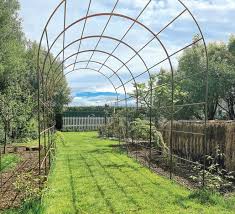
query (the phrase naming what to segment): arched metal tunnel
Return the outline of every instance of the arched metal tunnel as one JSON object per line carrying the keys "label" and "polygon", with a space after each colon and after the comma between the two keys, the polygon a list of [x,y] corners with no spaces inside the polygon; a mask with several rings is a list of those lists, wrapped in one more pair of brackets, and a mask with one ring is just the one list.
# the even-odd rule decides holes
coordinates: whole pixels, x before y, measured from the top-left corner
{"label": "arched metal tunnel", "polygon": [[[170,20],[157,32],[142,20],[141,17],[155,0],[149,0],[139,12],[137,16],[135,17],[115,12],[121,0],[114,0],[109,12],[92,12],[92,4],[94,0],[87,1],[88,5],[85,9],[85,16],[79,18],[69,23],[69,17],[74,15],[69,13],[67,3],[73,0],[62,0],[51,14],[43,30],[39,44],[38,57],[38,112],[39,134],[39,146],[44,143],[47,149],[44,154],[44,158],[42,158],[42,152],[39,150],[39,173],[41,174],[41,167],[50,152],[51,142],[51,137],[54,131],[53,114],[51,102],[53,94],[51,94],[52,89],[57,86],[64,76],[70,75],[75,72],[85,71],[91,71],[100,75],[108,81],[113,89],[113,91],[116,95],[116,99],[110,101],[110,105],[115,107],[120,106],[127,108],[135,103],[135,107],[138,111],[140,104],[138,99],[139,93],[137,85],[145,74],[150,84],[148,93],[149,95],[149,103],[148,108],[150,124],[150,135],[149,140],[151,146],[152,136],[151,132],[153,104],[153,94],[154,88],[152,82],[152,70],[163,63],[167,63],[171,77],[171,95],[171,104],[169,107],[171,116],[170,157],[171,163],[173,155],[172,151],[173,137],[173,125],[175,109],[174,98],[175,69],[172,57],[200,42],[204,45],[205,65],[205,69],[202,73],[202,78],[205,84],[205,100],[202,102],[184,104],[187,105],[200,105],[204,107],[205,111],[205,120],[204,127],[206,132],[207,119],[208,79],[208,60],[206,43],[201,29],[196,19],[192,13],[182,0],[175,0],[182,9],[178,14],[171,16],[174,17]],[[180,48],[172,53],[159,36],[184,15],[188,16],[194,24],[199,36],[192,42]],[[141,54],[142,51],[152,43],[150,42],[156,42],[162,50],[164,57],[152,65],[149,65]],[[147,33],[152,37],[138,48],[124,41],[131,29],[136,26],[144,33]],[[125,25],[116,27],[122,28],[126,28],[125,32],[121,38],[113,36],[106,35],[106,31],[112,19],[122,20]],[[88,22],[96,23],[96,19],[105,19],[105,25],[100,28],[100,34],[86,34],[86,27]],[[47,35],[54,29],[49,26],[53,19],[58,19],[63,28],[52,39]],[[128,65],[134,58],[138,58],[144,69],[137,74],[133,68]],[[121,46],[133,54],[124,61],[120,55],[116,54],[116,50]],[[72,41],[67,42],[66,38],[71,34],[71,29],[81,28],[80,35],[76,36]],[[101,48],[102,41],[108,41],[114,43],[114,47],[108,51]],[[92,40],[97,41],[94,48],[87,47],[82,47],[83,42]],[[127,84],[132,84],[136,94],[135,96],[130,95],[127,89]],[[113,68],[107,61],[117,61],[120,65],[118,69]],[[95,53],[105,56],[105,61],[100,61],[94,58]],[[125,80],[120,73],[123,68],[131,78]],[[46,50],[42,59],[40,54],[41,50]],[[107,69],[111,75],[101,71],[103,68]],[[58,60],[60,63],[57,67],[53,67]],[[83,59],[81,56],[87,53],[87,58]],[[95,64],[99,68],[93,68],[90,64]],[[50,57],[51,53],[55,56],[52,61]],[[120,96],[120,90],[122,91],[123,97]],[[118,81],[113,81],[114,76]],[[205,136],[204,147],[206,142],[206,134]],[[204,157],[206,152],[204,148]],[[143,35],[135,35],[140,37]],[[57,49],[56,54],[54,49]],[[158,54],[155,58],[158,59]]]}

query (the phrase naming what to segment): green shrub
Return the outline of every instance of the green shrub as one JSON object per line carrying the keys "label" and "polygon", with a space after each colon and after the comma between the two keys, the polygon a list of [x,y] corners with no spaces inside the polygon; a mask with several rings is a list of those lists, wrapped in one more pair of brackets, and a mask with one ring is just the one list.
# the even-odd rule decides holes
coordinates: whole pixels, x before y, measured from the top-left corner
{"label": "green shrub", "polygon": [[126,135],[126,125],[125,127],[126,122],[124,118],[125,117],[120,117],[119,115],[115,114],[114,116],[113,114],[112,120],[111,122],[101,126],[98,131],[100,137],[114,137],[124,139]]}
{"label": "green shrub", "polygon": [[23,201],[22,205],[17,211],[17,213],[35,213],[33,214],[39,213],[40,205],[41,191],[38,186],[39,179],[34,177],[34,175],[30,172],[26,172],[28,173],[23,173],[17,176],[16,180],[13,184],[16,191],[23,197]]}
{"label": "green shrub", "polygon": [[4,171],[14,168],[17,164],[18,163],[20,162],[21,158],[19,156],[12,154],[5,154],[7,155],[3,155],[2,158],[2,162],[0,167],[0,171]]}
{"label": "green shrub", "polygon": [[64,134],[62,132],[58,131],[56,131],[56,133],[54,135],[54,139],[53,139],[56,143],[57,144],[61,144],[65,145],[65,141]]}
{"label": "green shrub", "polygon": [[37,184],[38,184],[39,180],[38,177],[36,180],[34,177],[32,173],[28,172],[27,173],[23,173],[17,176],[16,180],[13,184],[15,188],[15,190],[19,192],[24,198],[24,202],[30,202],[36,199],[40,198],[40,190]]}
{"label": "green shrub", "polygon": [[198,201],[199,203],[204,204],[214,205],[217,204],[217,198],[220,196],[216,193],[205,189],[200,189],[202,190],[196,190],[192,192],[189,196],[189,199],[194,199]]}
{"label": "green shrub", "polygon": [[[149,141],[150,137],[150,121],[138,118],[131,122],[130,125],[131,135],[134,139],[139,140]],[[164,153],[168,152],[168,148],[164,142],[162,135],[159,131],[158,132],[156,128],[153,123],[151,127],[151,138],[153,145],[156,149],[160,150]]]}
{"label": "green shrub", "polygon": [[33,119],[30,119],[32,120],[22,122],[18,124],[14,124],[16,125],[12,127],[12,132],[10,137],[19,141],[21,140],[19,139],[37,139],[38,137],[38,131],[37,120]]}
{"label": "green shrub", "polygon": [[203,165],[198,164],[192,168],[195,173],[195,175],[191,176],[191,180],[192,179],[200,186],[202,186],[203,180],[203,173],[204,175],[204,180],[205,188],[210,191],[218,191],[225,192],[230,191],[234,189],[233,181],[235,180],[234,173],[235,172],[228,172],[224,169],[221,166],[219,162],[220,159],[223,159],[224,154],[220,151],[219,147],[217,145],[215,156],[210,156],[208,155],[206,156],[207,162],[211,163],[207,166],[205,172],[202,166]]}

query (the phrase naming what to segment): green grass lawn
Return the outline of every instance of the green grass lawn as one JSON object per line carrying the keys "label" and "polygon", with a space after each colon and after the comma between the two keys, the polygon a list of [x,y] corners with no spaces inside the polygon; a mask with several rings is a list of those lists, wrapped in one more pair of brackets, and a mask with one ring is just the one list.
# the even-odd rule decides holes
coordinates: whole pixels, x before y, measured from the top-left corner
{"label": "green grass lawn", "polygon": [[13,169],[20,161],[21,160],[20,157],[14,154],[6,154],[2,156],[2,160],[0,168],[0,173],[1,171],[4,172],[8,170]]}
{"label": "green grass lawn", "polygon": [[54,168],[49,177],[48,188],[43,197],[42,202],[42,208],[41,212],[44,214],[74,214],[87,213],[91,214],[106,213],[144,213],[148,214],[165,213],[185,213],[189,214],[194,213],[209,213],[213,214],[230,213],[235,213],[235,202],[234,198],[224,199],[219,196],[212,196],[214,203],[202,204],[198,199],[190,199],[190,191],[183,187],[167,179],[153,173],[133,160],[113,149],[112,145],[118,142],[107,140],[99,139],[94,131],[87,133],[65,133],[65,144],[58,145],[57,158]]}

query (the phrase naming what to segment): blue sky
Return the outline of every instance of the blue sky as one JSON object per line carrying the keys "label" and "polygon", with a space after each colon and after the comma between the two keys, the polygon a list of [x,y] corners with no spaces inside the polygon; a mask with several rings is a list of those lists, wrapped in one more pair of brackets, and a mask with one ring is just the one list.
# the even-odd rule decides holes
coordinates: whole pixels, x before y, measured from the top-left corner
{"label": "blue sky", "polygon": [[[102,39],[97,49],[104,52],[97,52],[93,55],[92,60],[88,67],[92,69],[84,69],[92,53],[85,50],[93,49],[97,43],[98,38],[83,40],[80,47],[81,53],[78,58],[79,63],[76,64],[76,72],[70,73],[67,77],[71,90],[73,99],[71,105],[104,105],[107,101],[115,99],[116,94],[114,89],[105,76],[93,71],[99,69],[101,65],[94,62],[104,62],[108,55],[105,52],[111,53],[117,43],[109,39]],[[195,16],[201,27],[207,42],[218,41],[222,41],[226,42],[231,34],[235,32],[235,0],[182,0]],[[31,40],[39,41],[43,29],[49,16],[54,8],[59,4],[60,0],[42,0],[38,1],[20,0],[21,6],[20,15],[23,21],[23,28],[27,38]],[[184,9],[180,3],[176,0],[152,0],[144,13],[140,16],[139,21],[143,23],[155,33],[159,32],[172,18],[178,15]],[[158,36],[166,47],[169,53],[173,53],[188,44],[192,41],[192,36],[199,33],[192,19],[187,12],[184,14]],[[134,53],[131,49],[127,48],[122,44],[118,48],[113,55],[118,56],[118,60],[112,56],[106,63],[107,67],[104,66],[100,71],[110,77],[112,73],[110,69],[115,70],[119,69],[118,73],[123,82],[125,82],[131,79],[131,75],[126,67],[121,68],[122,64],[132,57]],[[132,29],[126,36],[123,41],[135,49],[138,50],[152,38],[150,33],[142,29],[139,25],[135,25]],[[120,0],[114,12],[136,18],[149,0]],[[165,58],[165,54],[158,42],[155,40],[140,52],[140,54],[148,68]],[[77,20],[85,15],[89,0],[68,0],[68,13],[66,26]],[[128,27],[133,23],[122,18],[112,17],[109,25],[103,35],[120,39],[124,35]],[[101,16],[96,19],[92,18],[88,20],[83,36],[94,35],[100,35],[108,19],[108,16]],[[53,41],[63,28],[63,9],[58,11],[48,27],[48,32],[49,42]],[[105,12],[111,12],[116,0],[92,0],[89,14]],[[80,22],[69,29],[66,34],[66,45],[81,37],[83,22]],[[140,57],[136,56],[127,65],[135,77],[146,69]],[[61,51],[62,45],[62,38],[59,38],[51,50],[56,55]],[[78,43],[76,43],[64,51],[66,56],[76,53],[78,49]],[[169,68],[168,63],[163,63],[149,71],[156,74],[161,67]],[[121,85],[121,82],[115,74],[111,79],[116,88]],[[136,80],[138,82],[145,82],[149,79],[147,73]],[[126,85],[127,94],[133,90],[133,81]],[[173,66],[177,67],[177,60],[181,54],[172,57]],[[124,91],[122,87],[116,89],[120,97],[123,97]],[[66,61],[66,65],[72,64],[75,60],[73,57]],[[69,66],[66,72],[72,70]]]}

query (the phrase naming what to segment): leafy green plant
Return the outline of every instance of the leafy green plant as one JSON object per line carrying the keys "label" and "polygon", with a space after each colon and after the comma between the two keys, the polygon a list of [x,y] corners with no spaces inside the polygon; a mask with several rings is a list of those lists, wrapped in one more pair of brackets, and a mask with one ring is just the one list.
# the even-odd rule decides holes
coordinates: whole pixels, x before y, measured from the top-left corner
{"label": "leafy green plant", "polygon": [[219,195],[217,194],[219,193],[216,193],[209,191],[205,189],[194,190],[189,196],[189,199],[194,199],[198,201],[198,202],[202,204],[207,204],[214,205],[218,202],[216,200]]}
{"label": "leafy green plant", "polygon": [[65,145],[65,139],[63,133],[59,131],[56,131],[55,135],[54,133],[54,141],[57,143]]}
{"label": "leafy green plant", "polygon": [[[149,121],[138,118],[131,122],[130,125],[131,135],[132,135],[134,139],[148,141],[150,138],[150,123]],[[163,138],[160,132],[158,131],[157,130],[153,123],[151,129],[152,136],[151,136],[153,144],[153,145],[156,149],[160,150],[164,153],[166,153],[168,151],[168,147],[167,146],[164,142]]]}
{"label": "leafy green plant", "polygon": [[1,164],[0,169],[0,171],[4,171],[14,168],[17,164],[18,163],[20,162],[21,158],[19,156],[12,154],[5,154],[7,155],[3,155]]}
{"label": "leafy green plant", "polygon": [[112,137],[124,139],[126,135],[126,120],[123,116],[122,114],[118,113],[117,114],[113,114],[112,119],[112,121],[100,127],[98,131],[99,132],[99,136],[104,137]]}
{"label": "leafy green plant", "polygon": [[135,139],[146,140],[150,138],[150,126],[149,121],[145,120],[140,120],[142,119],[138,118],[136,119],[132,122],[130,124],[131,129],[129,130],[131,130],[131,134]]}
{"label": "leafy green plant", "polygon": [[192,179],[200,186],[202,186],[203,182],[203,173],[204,175],[204,179],[205,189],[212,191],[218,191],[225,192],[229,190],[231,191],[234,187],[232,182],[235,178],[233,174],[235,173],[233,172],[229,172],[220,166],[219,161],[220,160],[222,159],[224,155],[221,151],[217,145],[215,156],[206,156],[207,162],[210,163],[207,167],[205,171],[202,169],[202,165],[200,164],[196,164],[193,168],[194,173],[195,171],[195,175],[192,175],[191,178]]}
{"label": "leafy green plant", "polygon": [[26,173],[23,173],[17,176],[16,180],[13,185],[14,185],[15,190],[21,194],[23,198],[25,203],[29,203],[40,198],[41,194],[41,192],[37,184],[38,184],[39,180],[38,178],[34,178],[32,173],[30,172]]}

